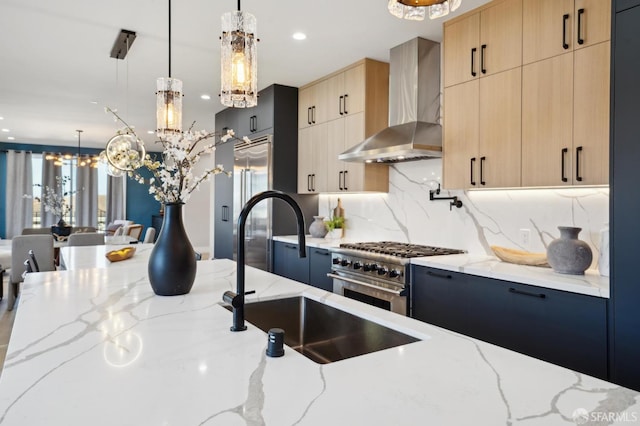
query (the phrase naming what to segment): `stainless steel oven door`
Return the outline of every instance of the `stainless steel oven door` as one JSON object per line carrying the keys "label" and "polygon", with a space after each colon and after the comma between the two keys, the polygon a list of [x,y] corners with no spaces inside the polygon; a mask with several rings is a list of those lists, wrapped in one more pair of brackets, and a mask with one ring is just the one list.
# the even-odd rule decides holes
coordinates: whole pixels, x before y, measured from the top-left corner
{"label": "stainless steel oven door", "polygon": [[369,283],[343,274],[330,273],[326,275],[333,278],[333,292],[337,294],[394,312],[406,316],[408,303],[406,293],[406,289],[400,288],[389,288]]}

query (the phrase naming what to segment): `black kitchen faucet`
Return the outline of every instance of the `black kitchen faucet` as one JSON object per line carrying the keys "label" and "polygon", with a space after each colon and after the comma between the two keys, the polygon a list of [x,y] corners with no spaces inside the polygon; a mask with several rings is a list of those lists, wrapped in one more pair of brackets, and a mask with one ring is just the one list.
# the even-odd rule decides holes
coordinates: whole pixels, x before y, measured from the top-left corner
{"label": "black kitchen faucet", "polygon": [[223,301],[230,304],[233,309],[233,324],[230,331],[246,331],[244,311],[245,295],[250,292],[245,293],[245,246],[244,242],[245,234],[245,223],[248,216],[253,207],[261,201],[270,198],[278,198],[288,203],[295,212],[297,223],[298,235],[299,257],[306,257],[305,238],[305,227],[303,214],[299,206],[292,197],[280,191],[269,190],[257,194],[250,199],[245,205],[239,215],[237,222],[237,288],[235,293],[231,291],[226,291],[223,296]]}

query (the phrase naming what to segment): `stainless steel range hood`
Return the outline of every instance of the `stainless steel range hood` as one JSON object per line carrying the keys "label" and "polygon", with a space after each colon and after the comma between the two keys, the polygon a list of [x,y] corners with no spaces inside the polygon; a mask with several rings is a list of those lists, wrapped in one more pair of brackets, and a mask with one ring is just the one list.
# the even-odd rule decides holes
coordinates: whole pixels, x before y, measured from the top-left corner
{"label": "stainless steel range hood", "polygon": [[388,163],[438,157],[442,157],[442,129],[439,123],[440,113],[440,44],[427,39],[417,38],[390,49],[389,108],[389,127],[375,134],[359,144],[340,154],[338,158],[343,161]]}

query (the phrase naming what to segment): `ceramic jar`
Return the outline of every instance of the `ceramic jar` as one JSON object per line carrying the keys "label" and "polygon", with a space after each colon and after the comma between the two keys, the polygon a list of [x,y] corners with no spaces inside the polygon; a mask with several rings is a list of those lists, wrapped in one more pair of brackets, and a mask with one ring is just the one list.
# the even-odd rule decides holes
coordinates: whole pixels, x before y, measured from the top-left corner
{"label": "ceramic jar", "polygon": [[324,222],[324,216],[314,216],[314,221],[310,224],[309,230],[311,237],[318,238],[324,238],[328,231],[326,226]]}
{"label": "ceramic jar", "polygon": [[558,273],[581,275],[590,266],[593,258],[592,251],[587,243],[578,239],[578,235],[582,229],[578,227],[557,226],[560,232],[560,238],[553,240],[549,245],[547,249],[547,259],[550,266]]}

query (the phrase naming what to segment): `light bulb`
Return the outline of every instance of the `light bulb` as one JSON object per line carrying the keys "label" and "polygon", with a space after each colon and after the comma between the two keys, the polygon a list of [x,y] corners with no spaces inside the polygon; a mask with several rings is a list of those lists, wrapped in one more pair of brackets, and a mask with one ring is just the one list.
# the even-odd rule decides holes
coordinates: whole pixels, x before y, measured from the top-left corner
{"label": "light bulb", "polygon": [[247,81],[251,79],[250,71],[246,64],[245,56],[243,51],[234,52],[232,62],[232,71],[233,85],[234,87],[243,86]]}

